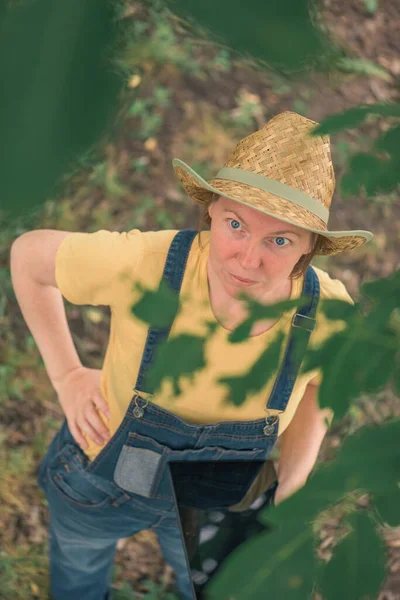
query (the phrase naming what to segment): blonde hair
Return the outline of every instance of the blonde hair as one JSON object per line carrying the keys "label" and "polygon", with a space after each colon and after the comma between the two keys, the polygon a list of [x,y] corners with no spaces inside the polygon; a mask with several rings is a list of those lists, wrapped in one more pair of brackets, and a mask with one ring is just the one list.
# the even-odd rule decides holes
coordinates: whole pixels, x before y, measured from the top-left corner
{"label": "blonde hair", "polygon": [[[294,267],[290,275],[291,280],[299,278],[304,274],[319,248],[321,241],[321,237],[317,234],[311,231],[311,237],[310,244],[311,248],[310,252],[301,256],[301,257]],[[203,247],[201,243],[201,233],[205,228],[209,228],[211,225],[211,218],[208,212],[208,206],[219,199],[219,194],[213,193],[210,196],[210,202],[206,205],[202,205],[197,229],[199,236],[199,244],[202,250]]]}

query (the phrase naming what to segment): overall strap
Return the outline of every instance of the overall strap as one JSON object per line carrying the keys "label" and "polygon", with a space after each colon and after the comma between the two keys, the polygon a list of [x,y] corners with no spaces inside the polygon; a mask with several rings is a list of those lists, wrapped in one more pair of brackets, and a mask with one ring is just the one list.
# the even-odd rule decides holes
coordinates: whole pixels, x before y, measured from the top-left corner
{"label": "overall strap", "polygon": [[[179,295],[182,283],[187,261],[193,240],[197,234],[197,230],[185,229],[178,232],[173,239],[169,249],[162,277],[162,280],[167,283],[171,289]],[[173,320],[167,328],[159,329],[150,326],[149,328],[141,363],[135,387],[133,389],[139,391],[143,391],[147,393],[154,393],[149,389],[143,390],[142,387],[146,373],[152,364],[155,350],[158,345],[168,338],[173,322]]]}
{"label": "overall strap", "polygon": [[[302,293],[302,298],[308,302],[293,316],[292,325],[284,356],[272,390],[266,406],[267,414],[269,409],[285,411],[290,397],[303,359],[305,355],[311,334],[315,327],[316,323],[316,315],[320,294],[320,286],[317,274],[311,266],[306,269]],[[276,417],[267,417],[266,422],[272,427],[277,420]]]}

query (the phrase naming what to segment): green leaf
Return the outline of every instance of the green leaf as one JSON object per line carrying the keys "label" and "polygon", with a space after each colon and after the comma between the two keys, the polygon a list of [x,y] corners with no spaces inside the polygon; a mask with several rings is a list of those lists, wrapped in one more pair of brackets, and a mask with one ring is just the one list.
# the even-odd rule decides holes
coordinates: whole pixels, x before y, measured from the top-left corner
{"label": "green leaf", "polygon": [[174,388],[174,395],[177,396],[181,394],[181,389],[179,383],[180,378],[185,376],[192,380],[198,370],[202,369],[206,366],[205,355],[205,348],[206,338],[185,334],[170,338],[160,344],[156,351],[153,363],[146,375],[144,385],[145,390],[153,390],[155,394],[160,388],[163,380],[167,379],[171,380]]}
{"label": "green leaf", "polygon": [[368,12],[372,13],[372,14],[376,12],[378,8],[378,0],[364,0],[365,8],[366,8]]}
{"label": "green leaf", "polygon": [[386,300],[388,295],[397,297],[397,306],[400,306],[400,269],[388,277],[379,279],[369,282],[363,284],[361,288],[361,293],[371,298],[379,300],[382,299]]}
{"label": "green leaf", "polygon": [[363,122],[367,114],[364,106],[360,106],[338,113],[336,113],[327,117],[321,121],[319,125],[315,127],[312,133],[314,135],[322,135],[330,133],[334,133],[346,129],[350,129],[354,128]]}
{"label": "green leaf", "polygon": [[349,173],[345,173],[342,177],[340,183],[340,188],[344,198],[348,198],[350,196],[356,195],[359,193],[362,183],[353,174]]}
{"label": "green leaf", "polygon": [[386,575],[383,539],[380,538],[372,521],[365,513],[358,511],[347,519],[354,530],[349,534],[335,547],[333,556],[329,562],[320,569],[319,579],[324,600],[363,600],[366,596],[376,598]]}
{"label": "green leaf", "polygon": [[378,137],[374,144],[374,148],[380,151],[384,151],[393,156],[399,159],[400,137],[400,125],[392,128],[385,132],[382,136]]}
{"label": "green leaf", "polygon": [[319,400],[321,408],[332,407],[335,413],[335,419],[339,419],[346,414],[351,399],[356,398],[360,393],[360,372],[371,358],[368,353],[365,343],[365,334],[363,329],[359,328],[362,338],[358,340],[355,331],[344,330],[330,337],[323,346],[315,349],[309,350],[305,358],[303,370],[304,372],[318,368],[322,370],[323,376],[319,391]]}
{"label": "green leaf", "polygon": [[364,369],[364,374],[362,378],[361,389],[366,392],[370,393],[378,391],[388,384],[396,370],[396,357],[398,350],[399,343],[396,334],[388,329],[385,335],[376,336],[368,345],[369,352],[374,358],[374,363],[373,368],[368,368]]}
{"label": "green leaf", "polygon": [[289,600],[304,600],[309,597],[313,587],[316,570],[311,528],[298,527],[294,528],[286,527],[275,531],[258,534],[237,548],[224,563],[219,571],[213,578],[205,591],[208,600],[228,600],[233,597],[237,600],[263,600],[267,597]]}
{"label": "green leaf", "polygon": [[259,518],[260,522],[290,529],[298,526],[299,522],[306,526],[316,518],[319,512],[324,511],[354,490],[362,490],[371,494],[383,519],[395,527],[400,519],[398,508],[400,469],[400,418],[378,426],[364,427],[356,433],[346,438],[335,459],[319,466],[309,478],[305,486],[276,507],[262,511]]}
{"label": "green leaf", "polygon": [[244,322],[239,325],[229,334],[228,339],[230,343],[239,343],[247,339],[250,334],[252,328],[257,321],[265,319],[276,319],[281,317],[286,312],[295,308],[298,309],[306,304],[307,300],[301,298],[292,300],[288,300],[267,306],[261,304],[256,301],[243,297],[250,315]]}
{"label": "green leaf", "polygon": [[397,489],[389,492],[391,493],[375,493],[373,497],[373,502],[375,507],[378,512],[380,517],[384,523],[392,527],[396,527],[400,525],[400,516],[399,512],[400,500],[400,472],[397,477],[397,482],[395,482]]}
{"label": "green leaf", "polygon": [[360,181],[361,183],[366,184],[370,179],[374,173],[380,172],[380,163],[379,159],[371,154],[361,152],[355,154],[350,158],[349,165],[349,172],[353,175],[355,179]]}
{"label": "green leaf", "polygon": [[164,280],[161,280],[159,288],[155,291],[146,290],[140,286],[136,286],[143,293],[142,297],[136,304],[131,307],[131,311],[134,316],[155,328],[166,328],[172,323],[179,307],[179,296],[169,286]]}
{"label": "green leaf", "polygon": [[[238,548],[226,562],[206,590],[211,600],[234,598],[238,600],[265,599],[265,589],[273,598],[296,599],[308,599],[317,577],[317,562],[313,547],[313,521],[321,511],[325,510],[354,490],[366,491],[372,495],[383,517],[386,509],[389,514],[388,523],[395,525],[394,516],[398,519],[400,464],[400,418],[376,427],[366,427],[345,440],[335,460],[319,468],[309,479],[305,486],[276,507],[265,508],[258,517],[261,522],[275,527],[272,532],[260,534]],[[374,597],[385,561],[383,547],[370,523],[363,524],[364,515],[356,515],[351,518],[354,525],[353,538],[349,537],[338,546],[336,562],[329,566],[325,576],[330,584],[323,583],[329,594],[338,588],[334,586],[330,589],[336,563],[340,565],[341,571],[336,570],[336,577],[341,579],[338,597],[347,597],[353,600],[360,599],[367,593]],[[365,563],[368,570],[371,561],[375,561],[371,574],[355,587],[355,577]],[[343,562],[347,556],[349,564],[344,567]]]}
{"label": "green leaf", "polygon": [[282,343],[285,336],[281,331],[269,346],[246,374],[233,377],[222,377],[217,382],[228,386],[229,390],[226,401],[238,406],[244,402],[249,394],[259,392],[275,372],[277,371],[278,367]]}
{"label": "green leaf", "polygon": [[349,58],[345,57],[338,60],[338,68],[346,72],[355,73],[362,75],[371,76],[379,78],[385,81],[392,81],[392,77],[388,71],[381,66],[377,64],[362,58]]}
{"label": "green leaf", "polygon": [[333,320],[340,320],[349,321],[354,318],[359,318],[360,316],[358,308],[354,305],[348,302],[336,299],[325,299],[320,302],[319,306],[319,310],[323,312],[328,319]]}
{"label": "green leaf", "polygon": [[[219,0],[217,11],[213,0],[167,0],[167,4],[176,15],[201,27],[210,35],[238,53],[264,61],[271,65],[278,66],[282,69],[303,69],[321,59],[322,56],[331,55],[335,52],[327,36],[322,34],[314,25],[308,1],[304,0],[271,0],[267,3],[261,0],[254,0],[249,4],[244,4],[239,0]],[[289,44],[282,43],[283,39],[290,40]]]}
{"label": "green leaf", "polygon": [[322,135],[330,133],[335,133],[347,129],[352,129],[356,127],[364,121],[368,115],[378,115],[388,117],[400,117],[400,104],[388,103],[376,103],[378,104],[363,105],[329,116],[322,120],[320,124],[314,128],[312,135]]}
{"label": "green leaf", "polygon": [[317,516],[321,512],[336,503],[352,489],[352,484],[348,482],[348,478],[343,478],[343,473],[334,471],[334,463],[320,464],[318,469],[314,474],[310,476],[305,486],[290,496],[277,506],[272,507],[262,510],[259,514],[259,521],[266,525],[274,525],[285,530],[286,526],[290,529],[300,527],[309,527],[312,522]]}
{"label": "green leaf", "polygon": [[353,489],[361,488],[374,494],[385,495],[393,494],[398,488],[398,483],[400,476],[400,419],[396,419],[379,426],[366,427],[355,434],[347,438],[332,467],[331,473],[335,472],[344,477],[351,477],[353,484]]}
{"label": "green leaf", "polygon": [[399,399],[400,397],[400,365],[398,364],[394,374],[393,383],[393,390]]}

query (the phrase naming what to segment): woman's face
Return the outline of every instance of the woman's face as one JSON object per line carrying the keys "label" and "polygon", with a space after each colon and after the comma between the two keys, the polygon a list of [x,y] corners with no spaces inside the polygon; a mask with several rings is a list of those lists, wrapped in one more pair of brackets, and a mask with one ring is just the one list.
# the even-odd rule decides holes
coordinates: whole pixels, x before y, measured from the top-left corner
{"label": "woman's face", "polygon": [[291,272],[302,255],[310,251],[311,232],[284,222],[227,198],[220,196],[218,200],[212,203],[208,210],[212,220],[211,224],[209,266],[212,276],[229,296],[235,297],[240,293],[245,293],[255,298],[266,298],[287,284]]}

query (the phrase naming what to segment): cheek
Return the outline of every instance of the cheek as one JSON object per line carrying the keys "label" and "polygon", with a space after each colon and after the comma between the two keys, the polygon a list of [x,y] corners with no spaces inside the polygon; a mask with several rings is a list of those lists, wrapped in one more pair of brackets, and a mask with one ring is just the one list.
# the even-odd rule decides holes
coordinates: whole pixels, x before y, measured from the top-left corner
{"label": "cheek", "polygon": [[217,262],[223,262],[230,258],[235,252],[234,245],[227,237],[223,232],[218,230],[213,233],[211,240],[212,246],[211,244],[210,253]]}
{"label": "cheek", "polygon": [[284,255],[283,253],[279,254],[278,252],[270,251],[266,252],[264,262],[264,269],[270,276],[275,275],[279,278],[286,278],[291,272],[293,268],[297,261],[297,255],[290,254]]}

